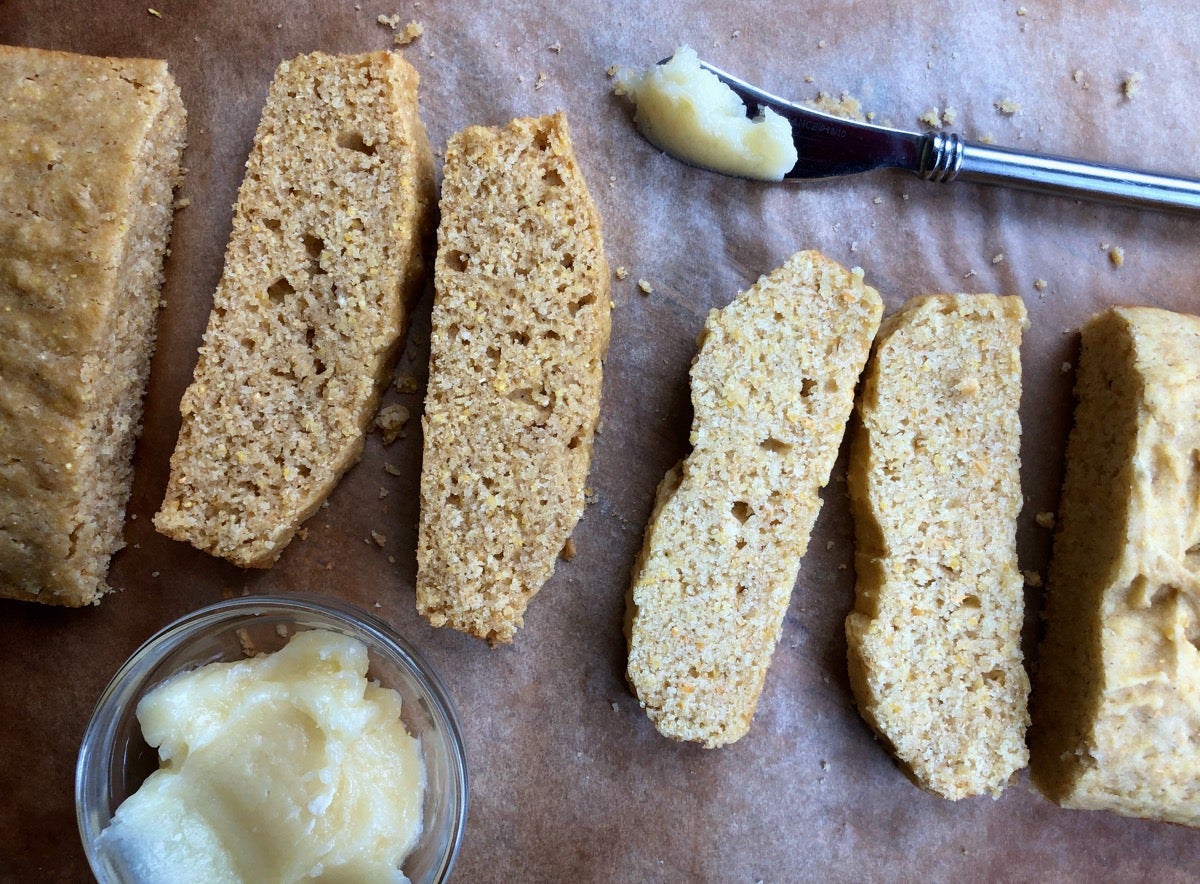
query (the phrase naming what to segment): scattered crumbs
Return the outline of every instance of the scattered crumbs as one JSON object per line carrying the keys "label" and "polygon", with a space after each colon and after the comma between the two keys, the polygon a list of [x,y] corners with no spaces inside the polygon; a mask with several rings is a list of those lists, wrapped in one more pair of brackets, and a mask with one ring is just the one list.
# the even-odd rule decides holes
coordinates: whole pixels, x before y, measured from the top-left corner
{"label": "scattered crumbs", "polygon": [[[407,46],[423,35],[424,31],[423,25],[419,22],[412,20],[407,23],[402,31],[396,35],[393,40],[393,44],[399,46]],[[433,56],[432,50],[428,55]]]}
{"label": "scattered crumbs", "polygon": [[929,109],[918,118],[919,122],[931,128],[936,129],[940,128],[942,124],[939,110],[936,106]]}
{"label": "scattered crumbs", "polygon": [[1054,512],[1048,511],[1044,511],[1036,514],[1035,519],[1036,524],[1040,527],[1049,530],[1054,528],[1056,523],[1056,517]]}
{"label": "scattered crumbs", "polygon": [[556,42],[548,46],[547,49],[552,52],[556,54],[560,54],[562,50],[561,42],[556,41]]}
{"label": "scattered crumbs", "polygon": [[399,393],[406,394],[414,394],[418,392],[419,388],[419,383],[416,377],[410,374],[403,374],[396,377],[394,381],[394,387]]}
{"label": "scattered crumbs", "polygon": [[976,270],[970,270],[963,274],[963,279],[968,279],[973,277],[977,275]]}
{"label": "scattered crumbs", "polygon": [[951,107],[946,107],[942,113],[942,122],[944,126],[949,126],[953,125],[957,118],[957,112],[955,108]]}
{"label": "scattered crumbs", "polygon": [[[1072,370],[1072,366],[1070,362],[1065,361],[1061,364],[1060,369],[1061,373],[1066,374]],[[1070,332],[1068,331],[1064,331],[1064,335]]]}
{"label": "scattered crumbs", "polygon": [[614,63],[606,69],[606,76],[611,79],[611,78],[615,77],[618,72],[618,65]]}
{"label": "scattered crumbs", "polygon": [[614,274],[617,280],[622,280],[626,279],[628,275],[628,271],[626,267],[620,264],[615,270]]}
{"label": "scattered crumbs", "polygon": [[380,548],[384,547],[387,539],[384,535],[376,531],[372,530],[370,534],[372,541]]}
{"label": "scattered crumbs", "polygon": [[875,196],[872,201],[874,205],[879,205],[883,203],[883,198],[879,196]]}
{"label": "scattered crumbs", "polygon": [[1118,246],[1114,246],[1108,251],[1108,256],[1111,264],[1115,267],[1122,267],[1125,261],[1125,257],[1123,248]]}
{"label": "scattered crumbs", "polygon": [[835,547],[835,543],[832,539],[826,542],[826,551],[831,550]]}
{"label": "scattered crumbs", "polygon": [[158,10],[154,8],[148,8],[148,13],[152,16],[159,18],[163,18],[162,13]]}
{"label": "scattered crumbs", "polygon": [[638,280],[637,286],[643,293],[648,295],[652,293],[653,289],[651,285],[645,278]]}
{"label": "scattered crumbs", "polygon": [[288,628],[286,624],[280,623],[275,625],[275,633],[280,637],[286,638],[288,634]]}
{"label": "scattered crumbs", "polygon": [[828,92],[820,91],[814,101],[804,102],[805,105],[825,113],[841,118],[861,121],[866,119],[859,100],[847,92],[843,92],[838,99],[834,99]]}
{"label": "scattered crumbs", "polygon": [[1044,279],[1038,278],[1034,280],[1033,285],[1036,290],[1043,293],[1048,286],[1048,282]]}
{"label": "scattered crumbs", "polygon": [[584,487],[584,500],[586,505],[590,505],[596,501],[596,493],[594,489],[590,487]]}
{"label": "scattered crumbs", "polygon": [[994,103],[995,108],[1000,114],[1011,116],[1020,111],[1021,107],[1019,103],[1007,98],[1004,98]]}
{"label": "scattered crumbs", "polygon": [[378,495],[378,499],[382,499],[386,498],[389,494],[389,492],[386,488],[380,487]]}
{"label": "scattered crumbs", "polygon": [[257,646],[248,632],[245,628],[239,628],[236,632],[241,648],[243,655],[247,657],[257,656],[258,650]]}
{"label": "scattered crumbs", "polygon": [[539,71],[536,76],[534,87],[534,91],[540,91],[545,84],[548,75],[543,71]]}
{"label": "scattered crumbs", "polygon": [[979,140],[982,144],[987,144],[989,145],[997,143],[993,134],[988,133],[981,136]]}
{"label": "scattered crumbs", "polygon": [[994,265],[1001,263],[1005,261],[1005,253],[998,253],[991,259],[991,263]]}
{"label": "scattered crumbs", "polygon": [[309,533],[309,529],[306,527],[302,527],[296,530],[296,535],[302,542],[308,539]]}
{"label": "scattered crumbs", "polygon": [[400,18],[399,14],[387,15],[381,14],[377,16],[377,22],[381,25],[387,26],[394,30],[398,27]]}
{"label": "scattered crumbs", "polygon": [[396,476],[404,475],[399,468],[390,462],[384,462],[384,469],[389,475]]}
{"label": "scattered crumbs", "polygon": [[390,404],[380,409],[374,420],[374,426],[380,433],[384,444],[389,445],[395,442],[401,435],[404,427],[410,419],[410,412],[407,407],[396,404]]}
{"label": "scattered crumbs", "polygon": [[1125,78],[1122,83],[1122,91],[1126,100],[1132,100],[1139,88],[1141,82],[1144,78],[1144,73],[1135,71]]}
{"label": "scattered crumbs", "polygon": [[568,537],[563,546],[560,552],[560,557],[565,561],[571,561],[575,556],[576,550],[573,538]]}
{"label": "scattered crumbs", "polygon": [[1027,586],[1034,588],[1039,588],[1044,584],[1041,576],[1038,572],[1031,570],[1024,570],[1023,572],[1024,581]]}
{"label": "scattered crumbs", "polygon": [[1021,17],[1027,16],[1029,10],[1025,6],[1021,6],[1016,10],[1016,14]]}
{"label": "scattered crumbs", "polygon": [[1085,75],[1083,69],[1075,69],[1072,74],[1072,78],[1075,83],[1084,86],[1086,89]]}
{"label": "scattered crumbs", "polygon": [[824,38],[817,41],[817,49],[823,49],[827,47],[827,42]]}
{"label": "scattered crumbs", "polygon": [[173,204],[173,208],[177,210],[182,209],[188,207],[191,203],[190,198],[184,197],[176,200]]}

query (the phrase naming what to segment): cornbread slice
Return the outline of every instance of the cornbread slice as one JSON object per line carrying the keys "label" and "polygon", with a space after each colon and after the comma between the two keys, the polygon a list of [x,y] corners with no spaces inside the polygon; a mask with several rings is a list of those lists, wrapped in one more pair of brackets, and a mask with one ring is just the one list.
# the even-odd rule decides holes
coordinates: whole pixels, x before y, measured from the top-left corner
{"label": "cornbread slice", "polygon": [[1033,781],[1050,799],[1070,808],[1101,809],[1200,827],[1200,350],[1200,318],[1152,308],[1121,307],[1096,315],[1084,327],[1075,391],[1077,402],[1047,589],[1047,632],[1041,647],[1031,736]]}
{"label": "cornbread slice", "polygon": [[1016,556],[1016,522],[1022,503],[1019,469],[1021,369],[1019,345],[1028,318],[1020,298],[988,295],[939,295],[914,299],[883,323],[861,390],[848,479],[856,530],[856,608],[846,619],[850,678],[860,711],[919,785],[949,799],[1000,791],[1028,758],[1024,740],[1029,686],[1020,646],[1025,594]]}
{"label": "cornbread slice", "polygon": [[877,291],[864,284],[861,270],[850,271],[812,251],[799,253],[707,319],[691,374],[693,406],[692,453],[661,483],[630,589],[628,678],[645,710],[662,735],[715,747],[738,740],[749,728],[820,503],[819,489],[827,484],[853,404],[854,390],[880,320],[882,304]]}
{"label": "cornbread slice", "polygon": [[431,225],[434,194],[432,157],[418,110],[418,73],[397,54],[378,52],[354,56],[306,55],[281,63],[272,82],[238,197],[225,263],[192,382],[180,403],[183,419],[164,502],[154,521],[159,531],[245,567],[269,567],[361,453],[367,429],[407,327],[411,305],[421,289],[423,244]]}
{"label": "cornbread slice", "polygon": [[556,558],[581,515],[601,392],[602,363],[610,332],[609,272],[603,249],[600,219],[575,159],[564,115],[517,119],[502,129],[470,127],[452,137],[446,150],[436,265],[429,382],[423,420],[424,440],[416,593],[418,610],[435,626],[447,625],[493,642],[510,642],[528,603],[552,573]]}
{"label": "cornbread slice", "polygon": [[71,606],[97,602],[108,589],[106,578],[111,555],[123,546],[122,528],[133,476],[131,460],[142,417],[142,400],[153,348],[164,257],[172,221],[172,192],[180,177],[186,115],[179,92],[163,60],[99,58],[0,45],[0,543],[0,596]]}

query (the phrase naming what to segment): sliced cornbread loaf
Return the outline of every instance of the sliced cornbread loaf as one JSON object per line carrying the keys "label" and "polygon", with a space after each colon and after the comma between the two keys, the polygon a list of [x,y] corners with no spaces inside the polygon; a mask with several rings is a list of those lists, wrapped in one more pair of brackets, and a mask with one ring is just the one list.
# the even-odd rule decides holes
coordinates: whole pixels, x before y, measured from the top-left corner
{"label": "sliced cornbread loaf", "polygon": [[845,621],[851,681],[860,711],[919,785],[948,798],[999,792],[1026,760],[1028,678],[1022,664],[1023,581],[1017,566],[1016,519],[1022,504],[1019,470],[1021,366],[1018,346],[1028,319],[1020,298],[988,295],[940,295],[914,299],[883,323],[861,390],[848,479],[856,530],[856,607]]}
{"label": "sliced cornbread loaf", "polygon": [[436,265],[429,382],[423,420],[424,440],[418,549],[417,608],[435,626],[447,625],[493,642],[510,642],[528,603],[552,573],[556,557],[580,517],[600,400],[602,364],[610,329],[609,272],[603,250],[599,217],[574,156],[564,116],[518,119],[502,129],[471,127],[451,137],[446,151]]}
{"label": "sliced cornbread loaf", "polygon": [[880,319],[882,304],[876,291],[864,284],[861,270],[849,271],[815,252],[802,252],[707,319],[691,374],[693,406],[692,453],[663,480],[634,573],[629,600],[629,680],[655,726],[666,736],[716,747],[739,739],[749,728],[820,503],[819,489],[827,483],[853,403],[854,390]]}
{"label": "sliced cornbread loaf", "polygon": [[1200,318],[1151,308],[1114,308],[1092,318],[1084,327],[1075,392],[1077,401],[1047,589],[1047,633],[1041,647],[1034,697],[1031,739],[1033,781],[1050,799],[1072,808],[1100,809],[1200,826],[1200,352]]}
{"label": "sliced cornbread loaf", "polygon": [[96,602],[108,589],[106,578],[110,557],[122,544],[124,512],[132,481],[132,455],[142,416],[142,398],[153,348],[163,260],[172,220],[172,190],[178,181],[185,131],[185,110],[165,62],[141,59],[109,59],[0,46],[0,351],[0,596],[73,606]]}
{"label": "sliced cornbread loaf", "polygon": [[355,56],[306,55],[280,64],[270,88],[238,198],[224,267],[193,379],[179,406],[183,417],[164,502],[154,521],[158,531],[246,567],[268,567],[277,559],[301,523],[318,508],[345,470],[357,460],[421,282],[423,244],[433,217],[433,160],[418,112],[416,71],[396,54],[378,52]]}

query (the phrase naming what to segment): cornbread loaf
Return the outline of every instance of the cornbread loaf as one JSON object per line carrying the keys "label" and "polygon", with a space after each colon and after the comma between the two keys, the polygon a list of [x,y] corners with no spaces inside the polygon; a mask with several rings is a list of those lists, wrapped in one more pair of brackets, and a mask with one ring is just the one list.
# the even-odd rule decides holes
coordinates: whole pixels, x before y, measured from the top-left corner
{"label": "cornbread loaf", "polygon": [[153,349],[160,288],[185,135],[185,112],[179,91],[162,60],[101,58],[0,45],[0,367],[0,596],[71,606],[97,602],[109,589],[106,580],[111,555],[123,545],[124,512],[132,484],[132,454],[141,427],[143,395]]}
{"label": "cornbread loaf", "polygon": [[281,63],[271,84],[237,201],[225,263],[192,382],[179,406],[183,417],[164,502],[154,522],[159,531],[245,567],[270,567],[303,521],[318,508],[344,472],[360,457],[367,429],[407,327],[410,308],[421,287],[423,244],[431,227],[434,194],[432,157],[418,110],[416,71],[397,54],[378,52],[354,56],[306,55]]}
{"label": "cornbread loaf", "polygon": [[1100,809],[1200,826],[1200,517],[1200,318],[1152,308],[1121,307],[1094,316],[1084,327],[1075,391],[1077,401],[1047,588],[1047,632],[1042,644],[1035,687],[1031,738],[1033,782],[1052,800],[1071,808]]}
{"label": "cornbread loaf", "polygon": [[423,419],[424,441],[416,591],[418,610],[435,626],[447,625],[494,643],[510,642],[529,602],[553,572],[555,561],[581,515],[600,401],[602,364],[610,333],[609,272],[603,249],[599,217],[575,159],[564,115],[514,120],[503,129],[471,127],[451,137],[446,151],[436,265],[429,382]]}
{"label": "cornbread loaf", "polygon": [[864,283],[861,269],[850,271],[812,251],[799,253],[707,319],[691,374],[693,406],[692,453],[661,483],[630,589],[628,678],[646,712],[662,735],[715,747],[738,740],[749,728],[820,503],[819,489],[827,484],[853,404],[854,390],[883,310],[878,293]]}
{"label": "cornbread loaf", "polygon": [[1028,758],[1025,742],[1029,686],[1020,645],[1025,593],[1016,555],[1016,522],[1022,503],[1019,469],[1021,369],[1019,346],[1028,319],[1020,298],[989,295],[939,295],[914,299],[885,321],[876,340],[859,399],[848,479],[856,531],[856,606],[846,621],[850,680],[861,713],[919,785],[950,800],[985,793],[997,795]]}

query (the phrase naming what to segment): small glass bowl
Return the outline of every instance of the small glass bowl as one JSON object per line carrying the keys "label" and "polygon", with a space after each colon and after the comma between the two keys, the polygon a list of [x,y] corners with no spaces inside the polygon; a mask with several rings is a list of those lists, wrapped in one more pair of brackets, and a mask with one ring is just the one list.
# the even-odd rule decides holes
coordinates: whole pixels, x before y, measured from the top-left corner
{"label": "small glass bowl", "polygon": [[212,662],[245,659],[247,647],[262,652],[279,650],[295,632],[319,627],[360,639],[369,649],[369,678],[400,693],[403,703],[402,720],[411,734],[419,739],[427,778],[422,830],[418,843],[403,865],[404,874],[415,884],[444,881],[449,875],[461,844],[467,812],[468,789],[465,757],[456,711],[442,683],[426,662],[382,620],[338,600],[302,594],[244,597],[218,603],[189,614],[155,634],[126,661],[101,695],[84,735],[76,768],[76,809],[81,838],[91,869],[101,884],[122,880],[112,861],[97,849],[97,839],[119,806],[158,766],[158,753],[144,742],[136,715],[137,703],[149,690],[176,673]]}

